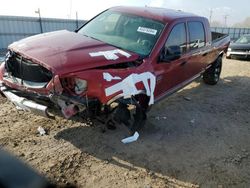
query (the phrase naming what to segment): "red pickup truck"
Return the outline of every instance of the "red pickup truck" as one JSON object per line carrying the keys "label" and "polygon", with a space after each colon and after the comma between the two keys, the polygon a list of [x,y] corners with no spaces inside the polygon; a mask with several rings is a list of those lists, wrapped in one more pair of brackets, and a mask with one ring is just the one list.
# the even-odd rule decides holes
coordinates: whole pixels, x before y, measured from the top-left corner
{"label": "red pickup truck", "polygon": [[109,128],[114,128],[117,123],[126,125],[133,135],[141,127],[146,119],[146,113],[151,105],[188,84],[198,77],[202,76],[205,83],[212,85],[216,84],[219,80],[222,64],[222,58],[230,43],[230,37],[219,33],[211,33],[209,24],[207,19],[193,14],[168,9],[147,7],[113,7],[101,13],[86,23],[80,28],[74,32],[64,30],[37,35],[15,42],[9,46],[5,60],[0,67],[0,85],[2,94],[19,107],[46,116],[51,116],[50,109],[59,109],[66,118],[86,114],[92,117],[104,117],[106,124]]}

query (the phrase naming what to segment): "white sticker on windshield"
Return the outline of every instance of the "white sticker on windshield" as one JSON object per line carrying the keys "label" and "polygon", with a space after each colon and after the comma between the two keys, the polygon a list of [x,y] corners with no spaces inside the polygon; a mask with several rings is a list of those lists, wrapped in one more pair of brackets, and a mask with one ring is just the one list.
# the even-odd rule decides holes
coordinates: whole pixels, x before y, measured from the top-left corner
{"label": "white sticker on windshield", "polygon": [[154,35],[156,35],[157,31],[157,30],[149,28],[143,27],[138,27],[137,31],[140,32],[149,34]]}

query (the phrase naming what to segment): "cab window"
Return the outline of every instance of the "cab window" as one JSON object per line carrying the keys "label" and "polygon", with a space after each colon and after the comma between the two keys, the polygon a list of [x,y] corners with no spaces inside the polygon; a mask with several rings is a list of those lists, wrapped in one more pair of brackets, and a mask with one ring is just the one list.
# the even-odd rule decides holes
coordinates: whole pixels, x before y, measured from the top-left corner
{"label": "cab window", "polygon": [[188,22],[189,39],[189,49],[192,50],[200,48],[205,46],[205,33],[203,25],[201,22]]}
{"label": "cab window", "polygon": [[186,31],[184,22],[179,24],[175,25],[172,30],[165,44],[165,47],[166,51],[170,50],[174,48],[180,48],[181,54],[185,53],[187,48],[186,47],[187,40],[186,39]]}

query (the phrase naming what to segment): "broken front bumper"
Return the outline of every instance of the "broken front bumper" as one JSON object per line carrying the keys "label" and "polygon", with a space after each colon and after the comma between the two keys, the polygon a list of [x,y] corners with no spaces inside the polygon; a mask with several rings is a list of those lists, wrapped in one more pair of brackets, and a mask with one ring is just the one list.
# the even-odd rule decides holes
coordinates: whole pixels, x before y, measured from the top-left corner
{"label": "broken front bumper", "polygon": [[34,113],[38,115],[40,115],[46,117],[50,117],[48,113],[48,107],[37,103],[31,100],[29,100],[23,97],[19,97],[19,96],[15,94],[10,91],[6,90],[7,88],[3,86],[1,86],[0,89],[3,94],[13,103],[18,107],[24,110],[33,112]]}
{"label": "broken front bumper", "polygon": [[5,96],[13,103],[18,107],[26,111],[29,111],[34,113],[35,114],[50,118],[54,116],[48,111],[50,111],[59,110],[65,118],[69,118],[77,114],[77,113],[85,111],[96,107],[100,104],[98,99],[90,99],[86,97],[87,98],[81,98],[73,96],[67,96],[62,94],[60,95],[52,94],[48,96],[41,95],[29,93],[27,93],[17,90],[10,88],[0,83],[0,92]]}

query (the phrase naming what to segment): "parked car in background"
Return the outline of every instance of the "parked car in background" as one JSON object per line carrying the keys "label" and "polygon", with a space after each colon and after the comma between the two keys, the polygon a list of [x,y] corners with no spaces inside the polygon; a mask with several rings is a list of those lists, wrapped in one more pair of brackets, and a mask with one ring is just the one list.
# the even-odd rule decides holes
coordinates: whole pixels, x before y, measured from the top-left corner
{"label": "parked car in background", "polygon": [[242,36],[234,42],[230,44],[229,48],[228,49],[226,57],[229,58],[233,58],[246,59],[250,59],[250,34],[247,34]]}

